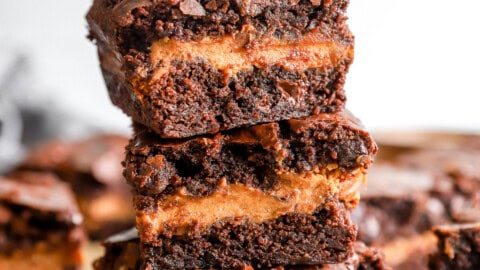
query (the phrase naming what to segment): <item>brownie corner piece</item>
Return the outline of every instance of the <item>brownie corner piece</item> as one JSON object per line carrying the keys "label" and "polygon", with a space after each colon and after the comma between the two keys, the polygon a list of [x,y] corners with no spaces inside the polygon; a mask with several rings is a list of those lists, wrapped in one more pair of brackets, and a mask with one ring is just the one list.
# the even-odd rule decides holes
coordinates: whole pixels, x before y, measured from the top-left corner
{"label": "brownie corner piece", "polygon": [[81,269],[83,262],[83,247],[86,241],[86,237],[82,222],[83,218],[79,211],[74,196],[69,186],[59,180],[54,175],[43,173],[22,172],[13,177],[0,177],[0,240],[0,269]]}
{"label": "brownie corner piece", "polygon": [[429,268],[433,270],[442,269],[442,270],[459,269],[471,270],[480,269],[480,223],[472,223],[468,224],[458,224],[438,226],[433,231],[438,240],[437,244],[438,250],[429,257]]}

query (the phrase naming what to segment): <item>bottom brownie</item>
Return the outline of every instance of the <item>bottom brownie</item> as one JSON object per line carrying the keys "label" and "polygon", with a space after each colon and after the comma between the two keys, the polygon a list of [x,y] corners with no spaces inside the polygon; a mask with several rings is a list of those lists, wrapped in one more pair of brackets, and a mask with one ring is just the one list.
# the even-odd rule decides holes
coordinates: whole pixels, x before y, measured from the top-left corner
{"label": "bottom brownie", "polygon": [[433,230],[438,239],[438,251],[430,256],[429,261],[429,268],[433,270],[448,270],[452,269],[476,270],[480,269],[480,223],[474,224],[452,225],[439,226]]}
{"label": "bottom brownie", "polygon": [[[104,242],[105,250],[105,255],[94,262],[94,269],[99,270],[131,270],[140,269],[142,264],[140,260],[140,244],[136,229],[132,229],[117,235],[113,236]],[[280,266],[273,268],[263,268],[267,270],[352,270],[356,269],[369,270],[392,270],[385,263],[383,254],[379,251],[373,248],[368,247],[359,241],[353,244],[354,252],[345,262],[336,264],[325,264],[306,266]],[[243,265],[238,269],[247,270],[252,270],[259,269],[248,265]]]}
{"label": "bottom brownie", "polygon": [[328,198],[311,214],[289,213],[277,218],[257,223],[245,218],[227,219],[215,223],[205,229],[193,229],[182,235],[162,235],[153,243],[142,243],[141,254],[144,269],[202,269],[206,268],[241,269],[245,265],[251,265],[256,268],[265,268],[283,265],[311,265],[343,262],[351,255],[353,243],[356,239],[356,226],[350,221],[349,212],[337,198]]}

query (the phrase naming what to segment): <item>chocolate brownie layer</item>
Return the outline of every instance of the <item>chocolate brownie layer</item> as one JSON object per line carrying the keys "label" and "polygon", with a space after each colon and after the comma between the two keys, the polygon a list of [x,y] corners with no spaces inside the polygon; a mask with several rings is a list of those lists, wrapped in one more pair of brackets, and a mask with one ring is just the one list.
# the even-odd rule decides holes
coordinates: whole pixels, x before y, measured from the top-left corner
{"label": "chocolate brownie layer", "polygon": [[211,194],[224,182],[228,184],[242,184],[255,188],[267,190],[275,186],[279,175],[287,173],[296,174],[323,173],[334,170],[343,179],[349,178],[354,171],[364,171],[372,162],[377,149],[371,137],[362,127],[358,120],[347,111],[340,114],[323,114],[303,119],[295,119],[245,128],[210,136],[202,136],[187,140],[177,141],[162,140],[142,126],[135,124],[135,135],[128,146],[125,164],[125,176],[140,194],[160,196],[170,195],[183,188],[192,195],[204,196]]}
{"label": "chocolate brownie layer", "polygon": [[288,214],[278,218],[260,223],[252,223],[245,219],[234,219],[221,221],[214,224],[206,230],[191,230],[187,235],[167,237],[163,236],[157,238],[155,243],[142,241],[143,245],[139,252],[141,256],[143,267],[147,269],[193,269],[200,268],[241,269],[246,265],[252,265],[256,269],[286,265],[310,265],[343,262],[351,255],[352,245],[355,240],[356,228],[349,220],[348,212],[341,203],[335,200],[331,200],[318,207],[313,215],[299,214]]}
{"label": "chocolate brownie layer", "polygon": [[130,227],[134,224],[134,214],[131,204],[131,198],[130,189],[123,176],[121,163],[124,158],[125,146],[128,142],[127,138],[118,135],[104,134],[88,138],[83,140],[70,142],[57,140],[46,143],[32,150],[23,162],[9,175],[14,175],[18,172],[29,171],[40,171],[53,173],[72,186],[81,210],[85,219],[85,225],[91,237],[95,239],[103,239],[115,233]]}
{"label": "chocolate brownie layer", "polygon": [[437,227],[434,232],[438,239],[438,251],[429,257],[429,269],[436,270],[463,269],[468,270],[480,269],[480,223],[475,224],[453,225]]}
{"label": "chocolate brownie layer", "polygon": [[123,109],[125,113],[138,122],[150,127],[160,136],[166,138],[176,138],[187,137],[261,123],[304,117],[314,114],[337,111],[344,107],[346,99],[343,86],[350,59],[336,67],[324,69],[310,69],[303,71],[289,71],[276,65],[267,71],[257,68],[247,71],[240,71],[235,77],[225,80],[223,72],[215,69],[207,63],[198,62],[196,63],[174,62],[175,71],[167,78],[152,87],[156,89],[147,95],[139,94],[131,84],[107,69],[103,68],[104,77],[113,103]]}
{"label": "chocolate brownie layer", "polygon": [[317,29],[323,33],[337,36],[347,42],[352,42],[353,38],[345,25],[346,19],[345,12],[348,4],[348,0],[320,1],[310,1],[306,0],[294,1],[258,1],[254,2],[225,0],[204,0],[164,1],[130,0],[119,1],[105,0],[95,0],[93,5],[87,16],[92,36],[98,40],[106,40],[115,44],[125,52],[130,50],[145,51],[152,42],[167,37],[183,41],[198,40],[209,36],[214,37],[239,34],[246,26],[253,28],[256,35],[284,38],[294,38]]}
{"label": "chocolate brownie layer", "polygon": [[[226,33],[221,32],[211,36],[204,32],[193,34],[198,38],[190,40],[196,26],[207,26],[201,21],[212,16],[215,25],[222,26],[222,22],[217,15],[199,15],[188,24],[189,31],[163,31],[181,21],[182,12],[177,9],[183,6],[198,7],[221,4],[214,1],[199,3],[194,0],[187,0],[182,2],[125,1],[113,6],[105,5],[104,1],[96,1],[88,16],[93,36],[97,42],[102,69],[112,101],[136,121],[147,126],[165,138],[182,138],[255,124],[308,116],[314,114],[337,111],[344,107],[345,97],[343,89],[345,75],[353,58],[353,39],[345,23],[343,12],[346,7],[345,1],[336,1],[313,3],[306,1],[295,3],[282,2],[256,3],[224,2],[217,11],[239,17],[239,25]],[[247,10],[262,14],[272,8],[281,17],[264,20],[257,14],[254,19],[241,7],[228,9],[232,6],[252,5]],[[288,34],[282,31],[292,31],[292,27],[283,27],[291,20],[280,20],[283,15],[300,20],[304,20],[306,24]],[[266,23],[267,27],[260,27],[256,20]],[[175,19],[169,15],[161,17],[171,12],[175,13]]]}
{"label": "chocolate brownie layer", "polygon": [[[132,229],[119,234],[115,235],[105,241],[103,244],[105,248],[105,254],[94,262],[94,270],[132,270],[141,269],[140,250],[140,241],[136,230]],[[346,262],[335,264],[328,264],[309,266],[281,266],[273,268],[264,268],[264,270],[354,270],[358,269],[367,270],[384,270],[391,269],[385,264],[383,254],[378,250],[371,248],[360,242],[354,243],[354,253],[350,256]],[[254,270],[259,269],[246,265],[239,269],[246,270]]]}
{"label": "chocolate brownie layer", "polygon": [[82,253],[81,249],[85,240],[85,236],[82,226],[83,219],[78,209],[72,193],[69,187],[50,174],[30,173],[19,174],[14,178],[0,177],[0,269],[80,269],[82,262]]}

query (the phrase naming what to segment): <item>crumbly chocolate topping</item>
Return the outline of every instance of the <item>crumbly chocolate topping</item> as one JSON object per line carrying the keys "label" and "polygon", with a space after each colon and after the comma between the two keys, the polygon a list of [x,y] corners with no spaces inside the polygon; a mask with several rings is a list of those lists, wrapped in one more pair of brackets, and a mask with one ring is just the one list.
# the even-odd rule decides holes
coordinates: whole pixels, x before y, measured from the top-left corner
{"label": "crumbly chocolate topping", "polygon": [[123,1],[114,4],[107,0],[96,0],[87,17],[91,30],[91,36],[99,41],[108,40],[112,46],[119,46],[124,54],[132,49],[138,51],[147,51],[151,43],[159,38],[168,37],[180,40],[198,40],[207,36],[217,37],[229,34],[235,34],[248,25],[252,26],[259,35],[283,38],[294,38],[313,30],[320,31],[330,36],[335,36],[349,43],[353,42],[353,38],[345,24],[347,18],[345,12],[349,1],[345,0],[331,1],[310,1],[306,0],[294,1],[247,1],[225,0],[193,0],[153,1],[137,0]]}

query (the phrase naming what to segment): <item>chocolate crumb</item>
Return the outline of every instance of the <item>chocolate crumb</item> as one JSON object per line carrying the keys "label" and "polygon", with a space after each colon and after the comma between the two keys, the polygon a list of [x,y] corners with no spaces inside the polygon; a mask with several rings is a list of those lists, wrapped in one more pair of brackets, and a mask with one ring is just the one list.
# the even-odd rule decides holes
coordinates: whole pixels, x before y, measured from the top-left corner
{"label": "chocolate crumb", "polygon": [[206,15],[206,11],[205,10],[201,4],[195,0],[185,0],[181,2],[179,6],[180,10],[186,15],[199,16],[204,16]]}

